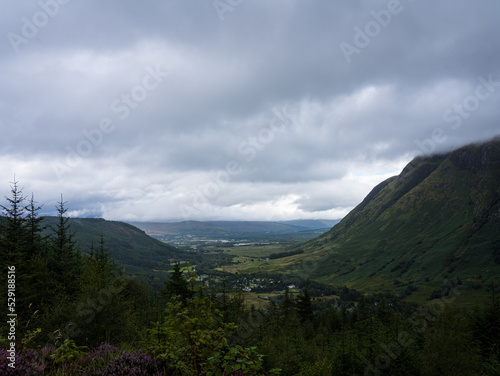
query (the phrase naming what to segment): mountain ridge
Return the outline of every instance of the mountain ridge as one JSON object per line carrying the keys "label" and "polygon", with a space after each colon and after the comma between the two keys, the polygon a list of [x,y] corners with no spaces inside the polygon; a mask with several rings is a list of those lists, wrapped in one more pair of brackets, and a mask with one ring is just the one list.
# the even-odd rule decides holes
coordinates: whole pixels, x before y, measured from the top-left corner
{"label": "mountain ridge", "polygon": [[328,232],[299,246],[305,253],[283,259],[268,268],[284,272],[291,266],[298,272],[303,271],[305,263],[321,260],[307,270],[307,277],[323,282],[348,286],[361,289],[404,292],[418,285],[427,293],[437,286],[442,285],[443,279],[455,278],[477,286],[497,279],[500,274],[500,140],[496,139],[485,143],[468,145],[448,153],[414,158],[399,175],[388,179],[374,187],[361,203]]}
{"label": "mountain ridge", "polygon": [[[102,233],[105,247],[109,250],[110,256],[129,273],[142,274],[150,273],[154,270],[169,270],[171,261],[180,259],[189,261],[194,259],[196,255],[180,250],[175,247],[162,242],[151,237],[142,230],[130,224],[119,221],[112,221],[99,218],[69,218],[68,224],[70,233],[73,233],[76,246],[83,252],[88,253],[92,243],[97,247]],[[41,225],[46,227],[45,234],[50,234],[50,227],[57,226],[58,217],[44,216]]]}
{"label": "mountain ridge", "polygon": [[271,234],[278,235],[303,231],[323,229],[328,229],[341,220],[300,220],[278,221],[197,221],[189,220],[191,221],[173,222],[129,222],[133,225],[143,230],[149,235],[153,236],[176,235],[190,235],[204,237],[233,237],[250,236],[260,234]]}

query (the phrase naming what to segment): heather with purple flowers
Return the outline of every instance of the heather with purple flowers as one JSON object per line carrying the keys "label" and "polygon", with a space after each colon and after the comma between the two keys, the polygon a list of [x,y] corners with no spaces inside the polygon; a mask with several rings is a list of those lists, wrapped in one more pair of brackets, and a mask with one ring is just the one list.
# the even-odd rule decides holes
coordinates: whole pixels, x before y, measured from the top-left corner
{"label": "heather with purple flowers", "polygon": [[110,360],[114,359],[120,351],[119,351],[118,347],[105,343],[101,343],[101,344],[88,352],[83,358],[83,362],[88,363],[86,362],[91,362],[95,364],[100,362],[103,365],[107,364]]}
{"label": "heather with purple flowers", "polygon": [[162,376],[167,374],[164,369],[163,363],[159,363],[151,356],[139,350],[130,352],[120,351],[117,347],[104,343],[81,356],[67,361],[57,363],[53,356],[57,352],[53,349],[47,348],[43,348],[38,351],[30,349],[16,352],[16,367],[12,368],[8,366],[7,353],[6,349],[0,349],[0,375],[5,376],[42,376],[57,375],[96,376]]}
{"label": "heather with purple flowers", "polygon": [[113,360],[117,355],[119,353],[119,349],[115,346],[110,345],[106,343],[102,343],[84,355],[80,361],[81,365],[81,369],[78,374],[85,375],[102,375],[103,370],[109,362]]}
{"label": "heather with purple flowers", "polygon": [[132,353],[124,353],[122,354],[111,362],[107,364],[105,371],[103,372],[103,376],[140,375],[155,375],[159,374],[155,361],[152,357],[145,354],[140,351]]}
{"label": "heather with purple flowers", "polygon": [[104,343],[92,350],[81,359],[82,366],[78,374],[84,376],[90,375],[101,376],[155,375],[163,375],[154,358],[139,351],[130,352],[120,351],[117,347]]}
{"label": "heather with purple flowers", "polygon": [[158,376],[165,375],[162,364],[157,362],[154,358],[146,354],[139,350],[131,352],[119,351],[118,348],[107,344],[102,344],[90,352],[82,359],[82,366],[78,374],[84,376],[90,375],[101,376],[147,376],[145,375]]}
{"label": "heather with purple flowers", "polygon": [[54,353],[52,349],[44,348],[39,351],[40,352],[30,349],[22,351],[16,351],[16,359],[15,368],[9,367],[9,363],[7,359],[8,355],[6,349],[0,349],[0,375],[4,376],[29,376],[48,375],[52,367],[52,362],[49,356]]}
{"label": "heather with purple flowers", "polygon": [[[9,362],[7,358],[9,357],[7,350],[2,348],[1,350],[0,348],[0,374],[2,375],[9,376],[17,374],[14,372],[16,372],[14,368],[9,367]],[[18,354],[16,351],[16,361],[18,361]]]}

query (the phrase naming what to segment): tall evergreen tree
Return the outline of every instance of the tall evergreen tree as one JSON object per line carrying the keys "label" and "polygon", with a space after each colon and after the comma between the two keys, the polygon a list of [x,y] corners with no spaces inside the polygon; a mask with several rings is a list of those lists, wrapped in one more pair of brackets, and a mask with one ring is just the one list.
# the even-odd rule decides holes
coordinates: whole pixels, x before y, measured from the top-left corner
{"label": "tall evergreen tree", "polygon": [[489,301],[482,308],[476,308],[473,312],[470,319],[474,335],[474,337],[478,340],[483,357],[495,363],[500,366],[500,300],[494,284],[491,289],[491,293]]}
{"label": "tall evergreen tree", "polygon": [[18,188],[18,182],[14,179],[11,186],[11,197],[5,197],[9,206],[0,205],[5,217],[5,223],[1,225],[1,230],[0,243],[2,251],[1,256],[2,265],[10,264],[20,266],[25,260],[24,249],[26,245],[25,210],[24,202],[26,198],[22,192],[22,188]]}
{"label": "tall evergreen tree", "polygon": [[41,223],[44,218],[39,216],[38,212],[42,209],[42,206],[36,206],[37,203],[34,199],[33,193],[31,197],[27,206],[25,206],[26,217],[25,220],[26,224],[27,240],[27,247],[29,258],[37,254],[44,252],[44,247],[47,237],[42,235],[45,226],[42,226]]}
{"label": "tall evergreen tree", "polygon": [[286,317],[288,317],[291,313],[294,306],[294,302],[291,300],[290,296],[289,287],[287,286],[286,285],[284,299],[282,305],[281,304],[281,309],[285,316]]}
{"label": "tall evergreen tree", "polygon": [[114,275],[115,264],[109,253],[109,249],[105,247],[105,242],[103,233],[101,232],[100,236],[97,250],[95,256],[99,272],[101,279],[104,284],[108,282]]}
{"label": "tall evergreen tree", "polygon": [[[88,346],[93,346],[104,341],[113,342],[125,338],[131,338],[136,336],[137,314],[136,304],[147,309],[147,296],[141,296],[135,281],[116,278],[118,271],[105,246],[104,236],[101,232],[99,243],[96,247],[92,238],[89,255],[82,255],[83,266],[79,281],[80,289],[76,306],[78,312],[83,313],[76,317],[76,321],[79,327],[78,340]],[[127,298],[123,298],[126,293]]]}
{"label": "tall evergreen tree", "polygon": [[394,314],[393,310],[390,309],[389,305],[385,296],[382,298],[378,304],[376,311],[376,316],[379,321],[386,326],[389,326],[394,320]]}
{"label": "tall evergreen tree", "polygon": [[71,296],[78,291],[78,278],[81,272],[80,263],[80,255],[76,247],[75,241],[73,240],[74,234],[70,230],[69,218],[65,216],[67,210],[61,194],[61,200],[56,207],[58,215],[57,225],[51,228],[53,232],[52,243],[52,259],[50,264],[55,274],[56,284],[67,294]]}
{"label": "tall evergreen tree", "polygon": [[[7,201],[7,206],[1,205],[2,211],[5,218],[1,227],[0,236],[1,262],[2,268],[9,266],[14,266],[16,270],[16,295],[18,298],[16,301],[16,311],[18,312],[20,321],[24,321],[28,314],[28,308],[30,303],[29,282],[33,276],[32,271],[29,267],[29,255],[27,251],[27,247],[28,241],[26,225],[26,212],[24,204],[26,199],[14,176],[14,180],[11,184],[11,197],[4,197]],[[2,286],[5,280],[6,273],[2,269]]]}
{"label": "tall evergreen tree", "polygon": [[26,297],[35,309],[41,309],[43,304],[49,302],[51,294],[49,285],[46,281],[50,279],[50,274],[47,261],[48,253],[46,250],[47,246],[47,237],[42,235],[45,228],[41,224],[43,217],[40,217],[38,213],[41,209],[41,206],[37,206],[35,202],[33,193],[28,204],[25,208],[26,215],[25,219],[26,249],[27,267],[30,272],[27,277],[27,286]]}
{"label": "tall evergreen tree", "polygon": [[370,318],[371,312],[370,306],[368,304],[364,295],[362,295],[359,299],[354,311],[353,310],[353,315],[352,319],[353,323],[358,322],[362,322],[366,321]]}
{"label": "tall evergreen tree", "polygon": [[307,321],[312,321],[313,317],[313,310],[312,305],[311,298],[307,289],[306,288],[301,296],[300,294],[297,298],[296,306],[297,312],[302,323],[309,322]]}
{"label": "tall evergreen tree", "polygon": [[189,286],[189,284],[181,270],[179,263],[176,262],[172,271],[171,272],[170,279],[167,281],[165,283],[167,298],[179,297],[182,303],[186,304],[187,300],[193,297],[193,290]]}
{"label": "tall evergreen tree", "polygon": [[464,314],[458,308],[448,306],[431,327],[424,332],[425,342],[422,352],[422,374],[431,376],[436,375],[463,375],[465,376],[481,374],[481,365],[480,350],[476,343],[473,332],[468,325]]}
{"label": "tall evergreen tree", "polygon": [[81,286],[85,294],[96,294],[99,290],[108,286],[116,275],[116,267],[113,260],[110,256],[108,250],[105,246],[104,236],[101,232],[99,243],[97,249],[92,238],[89,255],[84,258],[84,269],[81,276]]}

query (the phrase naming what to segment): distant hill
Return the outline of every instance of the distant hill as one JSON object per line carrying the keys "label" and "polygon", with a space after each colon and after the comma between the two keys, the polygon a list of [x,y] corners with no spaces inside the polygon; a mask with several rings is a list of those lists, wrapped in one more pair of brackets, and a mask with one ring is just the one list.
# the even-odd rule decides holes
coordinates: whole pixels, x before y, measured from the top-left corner
{"label": "distant hill", "polygon": [[409,294],[419,285],[418,294],[426,297],[437,288],[442,287],[444,279],[459,278],[469,287],[482,288],[500,276],[500,141],[496,139],[483,144],[467,146],[446,154],[415,158],[398,176],[390,178],[376,186],[361,203],[338,224],[321,236],[300,246],[305,253],[271,262],[266,270],[289,271],[291,267],[299,274],[323,282],[349,286],[369,291],[386,290]]}
{"label": "distant hill", "polygon": [[[111,256],[130,273],[144,274],[149,273],[150,275],[153,270],[161,270],[170,269],[169,263],[174,259],[178,260],[189,261],[196,257],[194,254],[182,251],[174,247],[157,240],[149,236],[142,230],[136,227],[126,223],[117,221],[109,221],[98,218],[70,218],[69,222],[70,226],[70,231],[75,233],[74,239],[78,247],[84,252],[89,252],[92,240],[97,247],[101,234],[103,234],[106,248],[108,248]],[[45,217],[42,226],[55,226],[58,219],[57,217]]]}
{"label": "distant hill", "polygon": [[178,236],[182,237],[191,236],[203,239],[218,239],[250,237],[262,237],[268,235],[282,235],[323,229],[326,230],[330,228],[340,220],[293,220],[289,221],[274,222],[272,221],[189,221],[169,223],[147,222],[131,222],[131,224],[143,230],[149,235],[161,238],[168,236]]}

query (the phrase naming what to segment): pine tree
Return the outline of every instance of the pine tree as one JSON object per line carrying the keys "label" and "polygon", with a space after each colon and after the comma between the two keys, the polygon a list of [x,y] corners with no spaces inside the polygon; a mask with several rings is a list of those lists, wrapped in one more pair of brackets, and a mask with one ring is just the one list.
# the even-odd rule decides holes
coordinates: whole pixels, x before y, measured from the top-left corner
{"label": "pine tree", "polygon": [[42,227],[41,223],[44,218],[39,216],[38,212],[42,209],[42,206],[36,206],[37,202],[33,200],[35,199],[33,193],[28,205],[24,208],[27,214],[25,219],[26,225],[27,235],[27,239],[28,245],[27,245],[29,257],[39,254],[44,252],[44,247],[47,237],[42,235],[43,230],[45,230],[45,227]]}
{"label": "pine tree", "polygon": [[67,210],[61,194],[61,200],[56,207],[58,214],[58,222],[56,226],[51,228],[54,234],[52,241],[52,259],[50,264],[55,274],[57,287],[63,290],[67,295],[72,296],[78,291],[78,279],[80,275],[80,255],[76,247],[75,241],[73,240],[74,234],[70,232],[69,218],[65,216]]}
{"label": "pine tree", "polygon": [[96,294],[99,290],[108,286],[116,275],[116,267],[113,260],[110,256],[107,248],[106,248],[103,234],[101,232],[99,243],[97,249],[94,245],[94,240],[92,239],[88,256],[83,257],[83,267],[80,284],[83,292],[86,294]]}
{"label": "pine tree", "polygon": [[431,376],[436,375],[453,375],[460,376],[477,375],[481,374],[481,363],[480,350],[475,341],[474,334],[467,324],[465,316],[458,308],[448,306],[431,327],[424,332],[425,342],[422,352],[422,374]]}
{"label": "pine tree", "polygon": [[103,234],[101,232],[98,248],[95,248],[93,238],[91,241],[89,256],[84,257],[84,266],[81,277],[81,285],[82,291],[86,294],[96,294],[99,290],[108,286],[116,275],[116,266],[113,260],[110,256],[107,248],[106,248]]}
{"label": "pine tree", "polygon": [[28,205],[24,207],[27,214],[25,219],[26,235],[26,256],[30,273],[27,278],[28,291],[26,291],[26,297],[35,309],[40,309],[44,303],[49,303],[51,294],[47,281],[50,277],[50,273],[48,269],[46,248],[47,242],[47,237],[42,235],[44,228],[41,224],[43,218],[37,214],[41,210],[41,206],[36,206],[33,193]]}
{"label": "pine tree", "polygon": [[[32,271],[29,267],[29,256],[27,250],[28,239],[26,225],[26,213],[24,203],[26,198],[14,177],[11,187],[11,197],[5,197],[8,204],[7,206],[1,205],[5,218],[1,227],[0,236],[1,262],[2,267],[14,266],[16,271],[16,303],[16,309],[19,314],[19,319],[23,322],[28,315],[28,309],[31,298],[29,290],[29,282],[33,277]],[[2,269],[2,285],[4,284],[6,273],[4,274]]]}
{"label": "pine tree", "polygon": [[329,329],[333,332],[337,332],[341,330],[342,328],[342,319],[338,308],[334,306],[330,308],[328,312],[327,321]]}
{"label": "pine tree", "polygon": [[11,190],[12,198],[5,197],[9,206],[0,205],[3,211],[2,214],[6,217],[5,222],[1,227],[0,245],[2,250],[1,255],[2,265],[13,265],[20,267],[25,261],[24,249],[26,245],[25,211],[24,202],[26,198],[18,186],[18,182],[14,179],[11,186]]}
{"label": "pine tree", "polygon": [[376,316],[378,320],[379,321],[384,325],[389,327],[394,320],[394,314],[392,310],[390,309],[389,305],[385,296],[380,300],[380,301],[377,307],[376,312]]}
{"label": "pine tree", "polygon": [[281,304],[281,309],[287,319],[289,317],[291,313],[294,306],[294,302],[291,300],[290,296],[289,287],[287,286],[286,285],[284,299],[282,305]]}
{"label": "pine tree", "polygon": [[77,310],[84,314],[77,317],[77,323],[79,327],[78,339],[87,346],[94,346],[104,341],[116,341],[137,335],[136,329],[137,319],[136,314],[137,310],[133,308],[136,303],[144,309],[147,304],[147,296],[145,304],[138,301],[141,297],[133,291],[127,292],[131,285],[134,290],[136,281],[117,278],[118,271],[105,246],[104,235],[101,233],[97,248],[92,238],[89,255],[82,255],[83,266],[79,281],[80,289],[76,306],[81,308]]}
{"label": "pine tree", "polygon": [[353,315],[352,319],[353,323],[359,322],[363,322],[367,321],[370,317],[371,314],[369,305],[368,304],[364,295],[362,295],[359,299],[355,309],[353,313]]}
{"label": "pine tree", "polygon": [[170,273],[170,279],[167,281],[165,283],[167,298],[172,299],[170,298],[178,297],[184,305],[187,301],[187,300],[193,297],[193,292],[190,288],[188,282],[180,268],[180,264],[176,262],[173,269]]}
{"label": "pine tree", "polygon": [[299,295],[297,298],[296,307],[300,320],[303,323],[310,321],[312,321],[313,317],[313,310],[312,305],[311,298],[307,289],[305,289],[303,295]]}
{"label": "pine tree", "polygon": [[114,272],[115,266],[114,262],[109,253],[109,249],[105,247],[105,242],[103,233],[101,231],[98,247],[95,256],[98,268],[99,274],[103,284],[105,284],[114,277]]}
{"label": "pine tree", "polygon": [[497,294],[494,284],[491,289],[491,293],[490,298],[484,306],[480,308],[476,308],[473,313],[470,320],[474,335],[474,336],[478,341],[484,358],[494,362],[500,365],[500,299]]}

